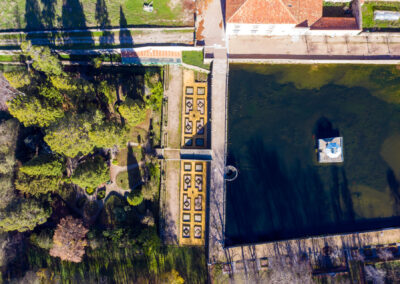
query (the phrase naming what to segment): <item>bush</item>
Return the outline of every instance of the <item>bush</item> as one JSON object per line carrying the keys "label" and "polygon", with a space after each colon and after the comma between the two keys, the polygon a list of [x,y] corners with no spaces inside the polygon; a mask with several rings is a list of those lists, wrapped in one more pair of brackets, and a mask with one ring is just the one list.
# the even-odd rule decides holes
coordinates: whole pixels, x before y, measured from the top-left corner
{"label": "bush", "polygon": [[127,197],[127,201],[130,205],[135,206],[136,206],[140,205],[143,201],[143,197],[140,191],[134,190],[136,191],[131,191]]}
{"label": "bush", "polygon": [[127,124],[133,127],[144,121],[146,118],[146,109],[144,103],[138,100],[133,100],[129,98],[127,98],[123,104],[118,107],[118,110],[122,117],[126,120]]}
{"label": "bush", "polygon": [[109,180],[110,176],[108,167],[105,161],[100,157],[98,156],[93,159],[87,161],[79,165],[72,176],[71,181],[82,188],[97,188],[101,184]]}
{"label": "bush", "polygon": [[20,168],[20,171],[28,175],[33,176],[37,176],[41,175],[46,176],[55,176],[57,177],[62,176],[64,169],[64,164],[60,160],[53,156],[49,155],[42,155],[34,158],[25,164]]}
{"label": "bush", "polygon": [[95,192],[96,188],[88,187],[90,188],[86,188],[86,193],[89,195],[91,195]]}
{"label": "bush", "polygon": [[97,199],[100,200],[104,199],[106,194],[106,189],[100,189],[99,191],[98,189],[97,195]]}

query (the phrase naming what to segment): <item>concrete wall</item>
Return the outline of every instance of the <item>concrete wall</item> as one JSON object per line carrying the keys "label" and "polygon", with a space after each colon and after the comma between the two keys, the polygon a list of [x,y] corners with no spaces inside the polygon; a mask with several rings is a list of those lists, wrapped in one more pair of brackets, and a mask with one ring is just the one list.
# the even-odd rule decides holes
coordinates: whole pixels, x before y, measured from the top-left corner
{"label": "concrete wall", "polygon": [[228,23],[226,31],[228,35],[249,35],[272,36],[297,35],[322,35],[333,36],[354,35],[358,34],[362,30],[311,30],[307,27],[297,27],[292,24],[271,25],[265,24],[240,24]]}
{"label": "concrete wall", "polygon": [[226,31],[228,35],[286,35],[291,34],[296,35],[294,34],[300,35],[306,32],[308,28],[296,28],[294,24],[282,24],[278,25],[270,24],[243,24],[227,23]]}

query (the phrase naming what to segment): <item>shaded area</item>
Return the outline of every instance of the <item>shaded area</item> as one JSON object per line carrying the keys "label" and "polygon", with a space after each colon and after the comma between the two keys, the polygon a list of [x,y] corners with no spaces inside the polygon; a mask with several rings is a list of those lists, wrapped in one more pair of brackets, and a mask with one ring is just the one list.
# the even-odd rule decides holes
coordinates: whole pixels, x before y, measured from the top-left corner
{"label": "shaded area", "polygon": [[[119,35],[119,39],[121,47],[122,46],[130,47],[133,46],[133,42],[132,35],[130,30],[125,30],[121,29]],[[126,17],[124,12],[122,6],[120,6],[120,20],[119,25],[120,23],[120,28],[127,28],[128,26]]]}
{"label": "shaded area", "polygon": [[85,28],[86,26],[86,19],[85,14],[84,14],[82,5],[79,0],[66,0],[63,2],[62,11],[62,24],[63,28]]}
{"label": "shaded area", "polygon": [[[278,67],[276,73],[268,75],[260,72],[263,67],[267,70],[269,66],[256,66],[253,73],[249,67],[244,68],[240,65],[232,65],[229,84],[228,163],[233,165],[239,170],[239,176],[235,181],[227,183],[226,204],[226,230],[225,234],[227,246],[248,243],[271,241],[317,235],[377,229],[397,225],[399,221],[399,183],[380,153],[383,142],[389,137],[400,132],[400,111],[398,106],[379,99],[372,93],[376,90],[356,86],[345,87],[330,81],[316,89],[302,89],[289,82],[283,80],[282,74],[289,74],[291,66]],[[343,135],[345,157],[344,163],[324,165],[318,164],[315,149],[317,139]],[[368,210],[371,203],[376,207],[392,206],[381,201],[389,194],[396,197],[396,203],[390,211]],[[297,66],[296,80],[307,83],[310,66]],[[370,72],[371,76],[365,76],[365,83],[360,82],[360,86],[371,86],[376,72]],[[388,67],[375,67],[379,72]],[[342,67],[351,70],[354,66]],[[375,201],[371,196],[380,196]],[[373,191],[375,195],[371,195],[367,190]],[[369,216],[364,215],[368,211]]]}
{"label": "shaded area", "polygon": [[[95,18],[97,22],[97,25],[101,28],[106,28],[111,26],[111,21],[110,23],[109,16],[107,6],[105,2],[105,0],[97,0],[96,4],[95,13]],[[114,42],[114,37],[112,33],[108,31],[104,31],[102,35],[102,36],[99,37],[100,44],[113,44]]]}
{"label": "shaded area", "polygon": [[27,0],[25,4],[25,19],[27,26],[26,28],[29,30],[38,30],[43,28],[43,26],[41,20],[41,11],[40,9],[38,0]]}

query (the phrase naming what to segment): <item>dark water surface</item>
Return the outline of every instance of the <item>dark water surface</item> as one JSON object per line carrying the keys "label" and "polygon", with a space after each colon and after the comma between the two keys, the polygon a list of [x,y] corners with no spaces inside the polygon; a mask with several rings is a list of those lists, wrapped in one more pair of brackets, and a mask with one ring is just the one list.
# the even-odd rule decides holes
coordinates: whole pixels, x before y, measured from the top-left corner
{"label": "dark water surface", "polygon": [[[227,182],[226,229],[226,246],[295,238],[307,236],[377,229],[400,224],[400,72],[396,66],[316,65],[231,65],[229,81],[228,163],[237,166],[240,175],[234,182]],[[315,138],[338,135],[343,136],[344,148],[344,164],[318,165],[315,150]]]}

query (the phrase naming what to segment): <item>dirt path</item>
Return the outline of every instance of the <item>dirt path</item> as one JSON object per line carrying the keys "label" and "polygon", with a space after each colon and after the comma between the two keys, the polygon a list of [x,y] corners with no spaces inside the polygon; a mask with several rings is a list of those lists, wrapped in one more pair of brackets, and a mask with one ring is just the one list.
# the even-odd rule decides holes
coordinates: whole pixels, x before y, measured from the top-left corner
{"label": "dirt path", "polygon": [[179,212],[179,188],[180,166],[180,161],[166,161],[166,192],[165,209],[163,213],[164,223],[164,233],[163,231],[164,242],[167,244],[178,244]]}
{"label": "dirt path", "polygon": [[167,147],[176,149],[180,148],[180,115],[181,110],[182,90],[182,70],[180,66],[176,65],[170,65],[169,72],[170,76],[168,90],[165,91],[165,95],[168,99],[168,123],[167,127],[168,139],[168,143]]}

